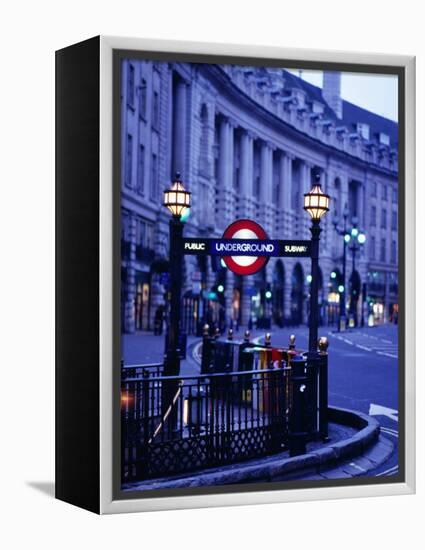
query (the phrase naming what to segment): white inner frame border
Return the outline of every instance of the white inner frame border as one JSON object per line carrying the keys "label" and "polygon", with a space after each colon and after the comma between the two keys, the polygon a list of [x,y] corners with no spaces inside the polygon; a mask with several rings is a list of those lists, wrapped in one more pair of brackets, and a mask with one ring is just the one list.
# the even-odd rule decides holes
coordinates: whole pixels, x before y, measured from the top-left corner
{"label": "white inner frame border", "polygon": [[[100,36],[100,192],[99,202],[100,214],[100,260],[99,264],[100,332],[100,373],[100,513],[119,513],[284,502],[408,494],[415,493],[415,206],[415,58],[410,56],[271,47],[261,46],[144,39]],[[376,484],[335,487],[245,492],[231,492],[224,494],[190,495],[113,500],[113,373],[113,201],[113,53],[113,49],[128,50],[157,51],[199,54],[273,58],[307,61],[399,66],[405,68],[405,243],[405,372],[405,483]]]}

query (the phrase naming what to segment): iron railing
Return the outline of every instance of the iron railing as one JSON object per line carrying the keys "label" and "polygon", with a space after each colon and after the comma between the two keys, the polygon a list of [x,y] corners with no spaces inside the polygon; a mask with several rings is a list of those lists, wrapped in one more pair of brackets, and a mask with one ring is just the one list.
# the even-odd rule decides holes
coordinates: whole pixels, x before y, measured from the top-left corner
{"label": "iron railing", "polygon": [[142,378],[145,372],[152,378],[156,378],[162,376],[164,371],[164,363],[142,364],[135,364],[125,365],[122,361],[121,366],[121,380],[125,380],[135,378]]}
{"label": "iron railing", "polygon": [[127,379],[122,382],[121,402],[122,406],[122,478],[124,482],[192,471],[262,456],[283,450],[287,439],[290,404],[289,368],[284,368],[223,374],[171,377],[151,377],[146,370],[142,377]]}
{"label": "iron railing", "polygon": [[128,483],[156,477],[175,475],[260,457],[286,450],[292,455],[304,453],[308,441],[317,437],[326,438],[328,433],[327,410],[328,405],[327,382],[327,344],[314,354],[300,353],[293,345],[286,349],[273,348],[269,345],[257,346],[246,341],[222,340],[204,334],[203,347],[202,374],[195,376],[163,376],[162,364],[122,366],[121,391],[121,463],[122,483]]}

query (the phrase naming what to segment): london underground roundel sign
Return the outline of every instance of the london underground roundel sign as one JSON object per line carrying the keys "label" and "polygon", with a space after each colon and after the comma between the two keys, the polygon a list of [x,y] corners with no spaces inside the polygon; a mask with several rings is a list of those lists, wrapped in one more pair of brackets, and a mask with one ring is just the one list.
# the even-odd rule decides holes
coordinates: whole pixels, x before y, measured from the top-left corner
{"label": "london underground roundel sign", "polygon": [[[225,229],[223,236],[224,239],[235,239],[252,240],[256,239],[260,240],[267,239],[267,235],[264,229],[257,223],[251,220],[246,219],[242,219],[234,222]],[[223,256],[223,260],[228,268],[233,272],[239,275],[250,275],[256,273],[265,266],[269,258],[266,256],[257,256],[251,255],[247,256],[240,255],[236,256]]]}

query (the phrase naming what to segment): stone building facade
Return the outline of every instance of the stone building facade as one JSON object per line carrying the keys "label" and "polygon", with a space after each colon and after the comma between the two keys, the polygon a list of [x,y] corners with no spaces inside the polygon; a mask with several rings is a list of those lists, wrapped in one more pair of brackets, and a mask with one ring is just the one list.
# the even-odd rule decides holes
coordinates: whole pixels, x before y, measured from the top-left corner
{"label": "stone building facade", "polygon": [[[391,319],[397,308],[397,211],[398,177],[397,151],[398,127],[395,123],[340,99],[340,74],[325,72],[323,91],[283,69],[236,66],[125,60],[122,66],[121,111],[121,179],[122,201],[121,273],[122,331],[153,330],[155,313],[166,304],[168,257],[168,213],[162,205],[162,195],[177,170],[192,195],[192,208],[184,229],[187,236],[221,236],[226,226],[236,219],[253,218],[265,228],[270,238],[309,239],[309,217],[303,210],[303,194],[311,189],[311,169],[318,166],[323,170],[322,187],[331,197],[331,212],[323,219],[320,254],[320,298],[322,322],[336,322],[341,279],[343,238],[335,231],[333,222],[348,208],[348,225],[354,221],[367,237],[365,245],[356,253],[354,271],[351,251],[347,250],[347,306],[359,321],[363,314],[374,316],[375,322]],[[222,324],[271,321],[280,325],[305,323],[307,319],[310,259],[271,259],[263,270],[254,276],[238,277],[210,258],[187,256],[184,261],[183,292],[182,303],[184,328],[191,333],[205,320]]]}

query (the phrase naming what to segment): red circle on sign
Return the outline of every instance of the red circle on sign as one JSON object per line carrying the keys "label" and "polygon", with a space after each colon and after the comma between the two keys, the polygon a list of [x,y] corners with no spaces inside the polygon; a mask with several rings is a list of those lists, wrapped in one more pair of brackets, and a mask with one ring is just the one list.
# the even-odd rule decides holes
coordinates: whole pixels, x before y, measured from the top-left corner
{"label": "red circle on sign", "polygon": [[[263,240],[268,238],[264,229],[257,223],[251,220],[246,219],[242,219],[234,222],[226,228],[223,234],[223,238],[228,239],[234,238],[234,235],[241,232],[246,231],[255,234],[247,238],[253,239],[257,238],[258,239]],[[228,268],[233,272],[240,275],[250,275],[255,273],[265,266],[269,258],[265,256],[254,257],[256,260],[248,265],[243,265],[236,260],[235,260],[238,256],[223,256],[223,260]],[[242,255],[239,256],[240,257],[247,258]]]}

